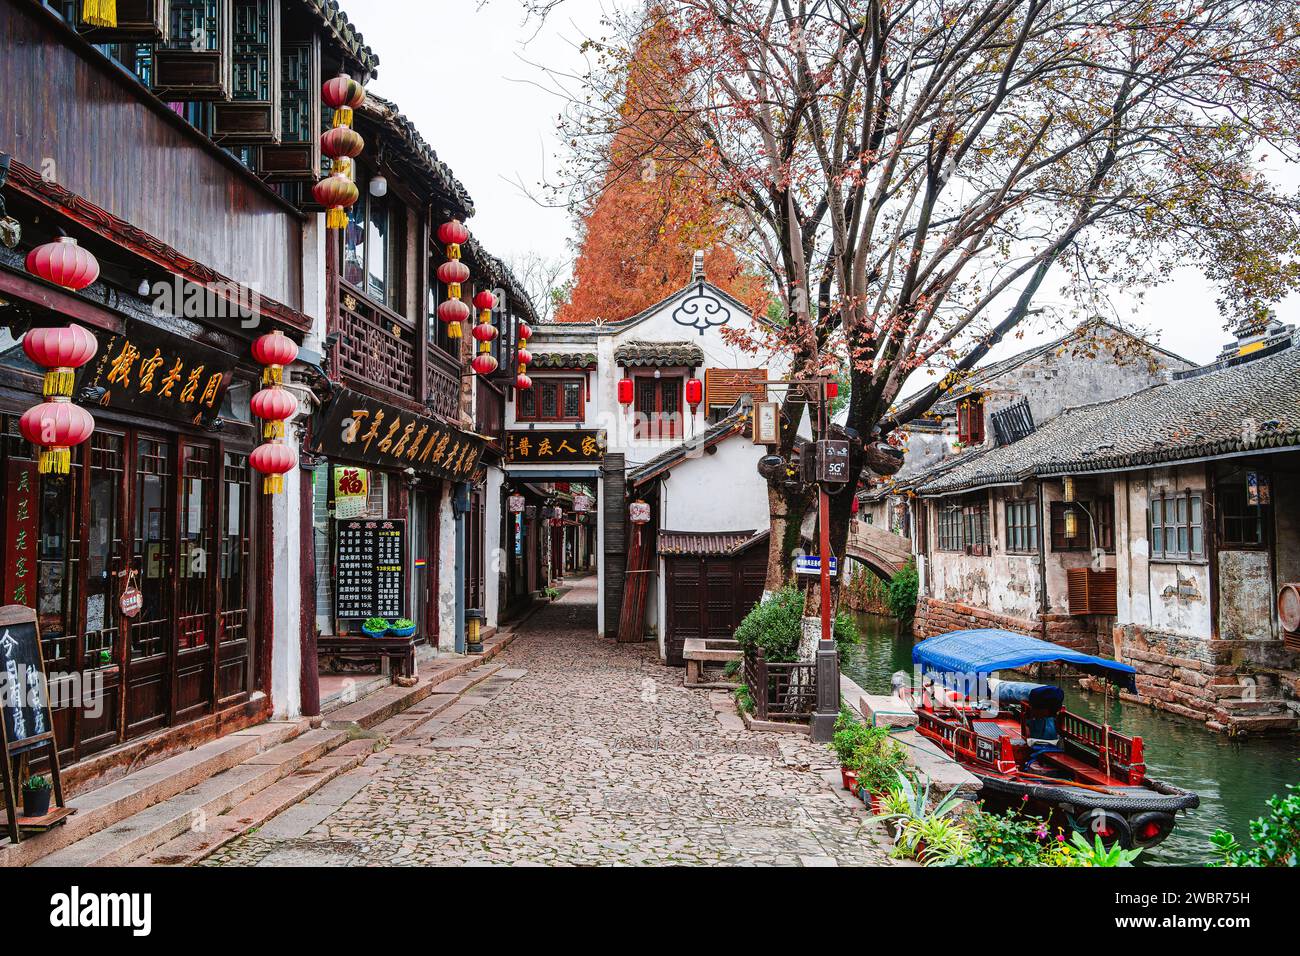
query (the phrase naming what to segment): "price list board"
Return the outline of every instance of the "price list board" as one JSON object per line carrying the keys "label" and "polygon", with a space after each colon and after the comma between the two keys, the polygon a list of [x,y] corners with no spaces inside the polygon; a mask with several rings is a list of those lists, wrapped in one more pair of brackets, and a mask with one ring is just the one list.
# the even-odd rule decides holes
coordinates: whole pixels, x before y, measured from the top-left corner
{"label": "price list board", "polygon": [[405,553],[405,521],[395,519],[340,520],[336,524],[336,555],[335,618],[347,620],[380,617],[391,619],[405,617],[406,574]]}

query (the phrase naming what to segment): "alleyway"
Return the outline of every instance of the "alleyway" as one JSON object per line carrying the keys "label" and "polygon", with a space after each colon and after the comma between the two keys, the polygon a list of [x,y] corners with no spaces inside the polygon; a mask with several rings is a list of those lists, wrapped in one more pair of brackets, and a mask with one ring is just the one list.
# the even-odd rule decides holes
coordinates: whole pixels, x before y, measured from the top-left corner
{"label": "alleyway", "polygon": [[448,721],[434,720],[208,860],[207,865],[650,864],[862,865],[885,862],[884,831],[869,823],[864,809],[828,785],[829,751],[796,735],[751,734],[740,726],[722,692],[683,689],[680,670],[661,666],[652,645],[620,645],[595,638],[595,580],[588,577],[529,621],[520,637],[496,660],[505,666],[462,699],[475,708]]}

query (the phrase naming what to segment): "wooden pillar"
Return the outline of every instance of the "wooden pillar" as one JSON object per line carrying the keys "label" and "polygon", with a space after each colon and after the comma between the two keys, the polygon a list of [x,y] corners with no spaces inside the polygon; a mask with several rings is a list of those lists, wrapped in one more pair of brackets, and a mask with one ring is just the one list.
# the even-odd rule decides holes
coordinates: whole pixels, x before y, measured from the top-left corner
{"label": "wooden pillar", "polygon": [[316,632],[316,571],[314,529],[314,470],[299,469],[300,500],[300,537],[299,541],[300,581],[300,654],[301,659],[300,682],[301,709],[303,716],[311,717],[320,715],[319,669]]}

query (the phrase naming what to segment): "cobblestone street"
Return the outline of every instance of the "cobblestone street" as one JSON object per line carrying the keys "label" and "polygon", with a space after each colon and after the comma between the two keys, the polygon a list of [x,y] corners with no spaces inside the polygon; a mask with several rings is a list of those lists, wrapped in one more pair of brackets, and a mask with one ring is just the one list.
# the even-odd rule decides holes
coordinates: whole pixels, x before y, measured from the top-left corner
{"label": "cobblestone street", "polygon": [[595,638],[595,578],[579,579],[558,603],[542,608],[497,660],[504,666],[461,698],[472,709],[449,718],[437,718],[206,861],[206,865],[689,864],[863,865],[887,862],[886,837],[857,803],[829,785],[830,752],[798,735],[750,733],[744,729],[723,692],[682,688],[682,670],[662,666],[652,644],[622,645]]}

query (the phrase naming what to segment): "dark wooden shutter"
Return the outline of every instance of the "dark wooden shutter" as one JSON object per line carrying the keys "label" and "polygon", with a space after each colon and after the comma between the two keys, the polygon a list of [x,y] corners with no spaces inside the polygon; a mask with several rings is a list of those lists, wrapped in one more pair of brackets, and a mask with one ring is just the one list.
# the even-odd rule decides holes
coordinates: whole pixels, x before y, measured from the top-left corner
{"label": "dark wooden shutter", "polygon": [[605,454],[603,466],[602,491],[604,530],[605,637],[617,637],[619,616],[625,580],[624,566],[626,547],[626,509],[625,456],[620,453]]}
{"label": "dark wooden shutter", "polygon": [[665,633],[665,655],[667,664],[671,666],[684,666],[684,641],[702,636],[702,561],[693,557],[676,557],[665,560],[667,619]]}
{"label": "dark wooden shutter", "polygon": [[1097,570],[1090,568],[1069,568],[1067,572],[1067,597],[1071,616],[1103,615],[1112,616],[1117,615],[1117,577],[1115,569]]}

